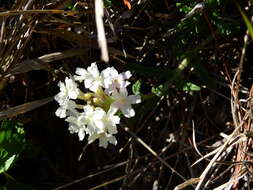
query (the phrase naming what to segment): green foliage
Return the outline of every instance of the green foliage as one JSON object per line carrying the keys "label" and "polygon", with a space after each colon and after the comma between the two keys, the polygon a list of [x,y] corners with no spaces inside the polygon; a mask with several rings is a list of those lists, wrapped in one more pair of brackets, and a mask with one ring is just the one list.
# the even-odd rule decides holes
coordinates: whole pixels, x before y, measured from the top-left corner
{"label": "green foliage", "polygon": [[[166,80],[166,82],[155,87],[151,87],[151,93],[158,97],[160,97],[167,94],[169,89],[173,83],[179,90],[186,91],[198,91],[202,88],[197,85],[190,82],[185,81],[181,76],[183,71],[190,65],[196,70],[198,76],[201,78],[205,85],[210,86],[208,87],[213,87],[213,80],[209,77],[209,73],[206,71],[202,65],[187,58],[185,58],[181,62],[176,69],[172,70],[163,69],[155,67],[150,67],[134,64],[127,64],[128,68],[133,70],[139,74],[146,77],[153,77],[161,79]],[[141,86],[141,81],[139,80],[132,86],[132,90],[134,94],[141,94],[140,90]]]}
{"label": "green foliage", "polygon": [[201,89],[202,88],[197,85],[189,82],[187,82],[183,85],[182,90],[185,91],[189,92],[192,91],[200,91]]}
{"label": "green foliage", "polygon": [[239,24],[238,22],[234,20],[221,17],[218,12],[212,12],[211,18],[212,20],[212,22],[217,29],[221,35],[226,36],[231,35],[233,33],[237,32],[239,29]]}
{"label": "green foliage", "polygon": [[1,125],[0,132],[0,173],[6,172],[10,167],[12,167],[15,162],[19,157],[20,154],[24,149],[26,145],[25,137],[25,133],[22,127],[22,124],[18,122],[10,120],[4,120]]}
{"label": "green foliage", "polygon": [[70,0],[68,0],[65,6],[65,9],[70,10],[76,11],[75,10],[77,9],[73,6],[75,5],[74,1]]}
{"label": "green foliage", "polygon": [[176,5],[179,9],[179,11],[186,14],[187,12],[188,14],[193,7],[194,3],[195,2],[190,1],[192,2],[186,0],[182,0],[184,1],[181,1],[177,3],[176,4]]}
{"label": "green foliage", "polygon": [[108,7],[112,5],[112,1],[110,0],[104,0],[104,4],[107,8]]}
{"label": "green foliage", "polygon": [[243,11],[239,6],[238,4],[238,8],[240,12],[242,15],[244,21],[249,31],[251,37],[253,40],[253,26]]}
{"label": "green foliage", "polygon": [[7,171],[12,167],[26,147],[25,130],[24,132],[23,125],[22,123],[12,120],[3,120],[1,124],[0,133],[0,173],[4,174],[6,180],[5,184],[0,185],[0,190],[11,190],[15,189],[24,190],[29,190],[33,189],[31,187],[21,183],[17,181],[13,178],[7,173],[5,172]]}
{"label": "green foliage", "polygon": [[142,81],[138,80],[132,85],[132,91],[135,95],[139,95],[142,93],[140,92],[141,86],[141,82]]}
{"label": "green foliage", "polygon": [[152,87],[151,92],[157,96],[160,97],[163,95],[163,91],[164,87],[163,85],[159,85],[158,87]]}
{"label": "green foliage", "polygon": [[[163,84],[163,94],[168,93],[168,90],[173,83],[179,90],[188,91],[200,91],[200,86],[191,81],[184,80],[184,70],[201,80],[201,86],[204,85],[215,89],[215,81],[210,76],[210,71],[207,71],[204,64],[200,60],[199,52],[202,51],[214,50],[215,46],[211,43],[215,40],[225,38],[239,31],[240,27],[240,21],[232,18],[230,18],[228,5],[232,5],[225,0],[207,0],[203,2],[199,2],[186,0],[179,0],[176,4],[181,14],[181,19],[177,23],[174,28],[173,38],[168,39],[173,45],[171,48],[178,61],[179,60],[189,59],[188,66],[181,70],[179,67],[168,72],[166,70],[158,71],[156,67],[154,71],[143,71],[144,75],[148,76],[148,73],[153,73],[156,78],[157,74],[160,79],[164,79],[165,75],[166,82]],[[196,5],[203,6],[199,9],[195,9]],[[158,93],[155,87],[152,92],[156,94]],[[193,69],[193,71],[189,71],[189,67]],[[217,63],[216,59],[213,63]]]}
{"label": "green foliage", "polygon": [[[183,54],[190,44],[191,45],[195,40],[195,43],[202,40],[207,38],[211,35],[212,31],[224,37],[232,34],[236,32],[240,29],[239,25],[240,23],[236,20],[229,18],[229,15],[224,15],[220,10],[226,9],[226,5],[225,0],[208,0],[204,2],[204,8],[200,11],[195,11],[193,15],[183,21],[178,23],[176,30],[177,30],[177,38],[176,38],[178,42],[176,47],[175,52],[179,56]],[[191,11],[192,11],[197,4],[197,1],[182,0],[175,4],[179,9],[179,10],[183,15],[187,15]]]}

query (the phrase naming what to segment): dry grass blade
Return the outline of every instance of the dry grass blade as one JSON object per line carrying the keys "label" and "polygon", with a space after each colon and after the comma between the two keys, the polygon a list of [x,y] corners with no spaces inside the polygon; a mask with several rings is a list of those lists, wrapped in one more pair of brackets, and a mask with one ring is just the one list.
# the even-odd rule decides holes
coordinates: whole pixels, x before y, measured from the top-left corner
{"label": "dry grass blade", "polygon": [[86,53],[87,49],[81,48],[79,49],[72,49],[61,52],[57,52],[44,55],[39,57],[38,59],[42,61],[47,63],[49,62],[56,61],[72,57],[77,56],[84,55],[82,54]]}
{"label": "dry grass blade", "polygon": [[20,10],[10,11],[0,12],[0,17],[7,17],[19,15],[23,15],[36,14],[76,14],[81,13],[76,11],[70,11],[60,10],[56,9],[54,10],[49,9],[51,10]]}
{"label": "dry grass blade", "polygon": [[87,176],[83,177],[79,179],[73,180],[74,181],[66,184],[65,184],[51,190],[57,190],[64,189],[75,184],[83,182],[83,181],[91,178],[96,177],[99,175],[103,174],[110,171],[114,169],[116,169],[127,164],[129,162],[127,161],[121,163],[115,164],[112,166],[96,173],[95,174],[91,174]]}
{"label": "dry grass blade", "polygon": [[[112,47],[108,47],[109,53],[115,56],[120,56],[124,57],[125,55],[123,52],[117,49]],[[135,59],[136,59],[136,57],[132,55],[128,54],[126,54],[128,58]]]}
{"label": "dry grass blade", "polygon": [[181,184],[177,185],[174,189],[175,190],[181,190],[187,187],[187,186],[195,184],[199,182],[200,178],[192,178],[186,181]]}
{"label": "dry grass blade", "polygon": [[112,180],[111,180],[99,185],[89,189],[87,190],[96,190],[97,189],[108,185],[122,180],[127,176],[125,175],[120,177],[119,177]]}
{"label": "dry grass blade", "polygon": [[[239,135],[230,140],[230,142],[234,141],[236,142],[230,143],[229,144],[227,148],[226,151],[227,154],[231,152],[232,148],[236,145],[242,142],[246,141],[245,136],[243,135]],[[203,156],[192,164],[192,166],[196,165],[196,164],[205,159],[213,155],[218,152],[220,147],[217,148],[211,152],[210,152],[207,154]]]}
{"label": "dry grass blade", "polygon": [[[232,112],[233,120],[236,126],[236,127],[240,126],[240,133],[245,134],[250,131],[251,131],[251,128],[252,122],[249,116],[250,114],[250,106],[243,107],[245,106],[241,103],[239,98],[241,94],[241,79],[244,66],[245,59],[248,42],[249,39],[248,32],[244,35],[244,44],[241,53],[241,55],[238,69],[234,76],[233,81],[231,87],[231,108]],[[237,148],[237,153],[235,157],[235,161],[238,162],[247,160],[251,159],[246,153],[249,149],[250,146],[252,146],[252,138],[248,138],[246,134],[246,140],[245,141],[240,143],[236,148]],[[233,173],[233,176],[239,176],[239,175],[243,169],[242,165],[235,165]],[[233,177],[233,187],[231,188],[235,189],[239,187],[239,179]],[[250,92],[246,94],[250,97]],[[252,170],[252,167],[249,171],[250,174]]]}
{"label": "dry grass blade", "polygon": [[[3,78],[5,72],[8,72],[10,68],[20,62],[22,56],[24,55],[23,52],[28,42],[32,35],[33,30],[36,25],[36,17],[24,17],[24,15],[16,16],[12,18],[8,18],[7,19],[8,15],[3,15],[7,12],[1,12],[2,16],[1,21],[0,49],[0,65],[1,71],[0,75],[1,77],[0,81],[1,87],[7,86],[6,82],[8,81]],[[33,4],[33,0],[27,1],[21,1],[17,2],[15,9],[22,9],[19,11],[25,11],[30,8],[31,8]],[[0,93],[3,93],[3,88],[0,88]]]}
{"label": "dry grass blade", "polygon": [[219,147],[214,150],[210,152],[205,155],[201,156],[201,158],[200,158],[191,165],[192,166],[196,165],[196,164],[205,159],[217,153],[218,152],[220,147]]}
{"label": "dry grass blade", "polygon": [[208,173],[221,154],[226,148],[233,138],[235,134],[236,134],[239,129],[239,127],[237,127],[232,133],[229,137],[221,147],[219,147],[218,151],[209,163],[205,169],[202,173],[200,177],[200,180],[195,190],[199,190],[203,188],[202,187],[204,183],[206,177]]}
{"label": "dry grass blade", "polygon": [[202,157],[204,156],[200,153],[200,152],[197,147],[195,135],[195,125],[193,120],[192,122],[192,127],[193,125],[192,131],[193,141],[193,145],[194,147],[196,152]]}
{"label": "dry grass blade", "polygon": [[6,72],[7,77],[9,74],[13,75],[28,72],[34,70],[45,70],[53,74],[54,74],[53,70],[46,64],[44,63],[54,62],[52,61],[57,61],[75,56],[81,55],[85,53],[86,49],[70,49],[72,50],[68,50],[61,52],[57,52],[48,54],[41,56],[36,59],[26,60],[11,67],[7,73]]}
{"label": "dry grass blade", "polygon": [[151,148],[141,139],[132,132],[128,129],[130,128],[124,127],[122,128],[127,132],[138,142],[143,146],[153,155],[162,163],[167,167],[173,172],[179,176],[179,177],[185,181],[187,180],[186,178],[179,173],[171,166],[162,158]]}
{"label": "dry grass blade", "polygon": [[127,174],[131,174],[129,175],[123,180],[122,185],[122,190],[127,189],[129,184],[129,181],[133,181],[131,177],[130,178],[134,165],[133,152],[134,152],[133,148],[133,144],[130,144],[129,147],[129,154],[128,161],[125,168],[125,173]]}
{"label": "dry grass blade", "polygon": [[242,175],[234,179],[232,178],[227,182],[214,189],[215,190],[230,190],[234,182],[239,180],[245,176],[245,174],[242,174]]}
{"label": "dry grass blade", "polygon": [[109,58],[107,44],[105,33],[104,25],[103,23],[104,9],[104,5],[102,0],[95,0],[95,14],[97,30],[97,38],[99,46],[101,50],[101,58],[104,62],[108,62],[109,60]]}
{"label": "dry grass blade", "polygon": [[0,117],[1,121],[3,119],[14,117],[18,115],[23,114],[27,112],[31,111],[46,104],[50,102],[55,98],[53,97],[49,97],[47,98],[43,98],[45,99],[38,100],[23,104],[18,106],[12,107],[4,111],[1,111],[0,113]]}
{"label": "dry grass blade", "polygon": [[10,75],[15,75],[31,71],[36,70],[43,70],[53,73],[53,72],[48,65],[45,64],[37,59],[33,59],[29,60],[26,60],[21,63],[15,65],[11,68],[9,70],[6,74],[7,76],[4,77],[8,77],[10,73]]}
{"label": "dry grass blade", "polygon": [[83,35],[77,34],[73,32],[65,30],[59,29],[54,29],[50,30],[44,29],[41,31],[35,31],[38,33],[43,33],[47,34],[54,35],[61,38],[71,42],[73,42],[81,46],[81,47],[96,48],[96,49],[98,48],[96,39],[89,38]]}
{"label": "dry grass blade", "polygon": [[[25,15],[16,14],[21,16],[17,17],[14,17],[10,19],[6,19],[6,17],[11,16],[11,11],[6,11],[8,12],[2,12],[1,11],[0,16],[5,17],[2,19],[4,24],[2,25],[1,30],[1,41],[0,62],[1,68],[3,72],[8,71],[9,68],[14,65],[18,63],[23,54],[23,51],[26,46],[27,43],[30,38],[34,28],[36,24],[36,17],[34,17],[28,18],[23,16]],[[30,1],[25,1],[19,2],[17,9],[23,9],[19,11],[24,11],[24,12],[32,6],[33,2],[32,0],[28,0]]]}

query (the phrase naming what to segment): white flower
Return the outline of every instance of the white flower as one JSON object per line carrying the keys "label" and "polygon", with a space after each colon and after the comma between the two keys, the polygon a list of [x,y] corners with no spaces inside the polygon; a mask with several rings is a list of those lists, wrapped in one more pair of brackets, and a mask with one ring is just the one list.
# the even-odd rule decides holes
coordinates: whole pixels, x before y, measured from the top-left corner
{"label": "white flower", "polygon": [[74,117],[76,116],[69,116],[69,117],[64,120],[68,122],[69,122],[69,128],[68,128],[71,134],[78,133],[79,140],[82,141],[84,139],[85,135],[86,128],[85,123],[82,116]]}
{"label": "white flower", "polygon": [[63,103],[59,105],[61,106],[57,109],[55,113],[56,115],[57,116],[61,118],[65,118],[67,115],[67,111],[71,112],[73,113],[78,111],[75,110],[76,104],[75,102],[70,100],[65,100],[67,101],[61,102]]}
{"label": "white flower", "polygon": [[[131,104],[136,104],[141,102],[141,97],[138,95],[128,95],[127,86],[131,83],[127,81],[131,76],[131,71],[120,73],[113,67],[110,67],[104,70],[100,74],[96,63],[92,63],[87,69],[77,67],[74,79],[66,77],[65,82],[59,82],[60,92],[55,96],[55,100],[59,103],[59,107],[55,113],[58,117],[63,118],[69,123],[68,131],[69,130],[71,134],[77,134],[81,142],[87,134],[89,144],[97,140],[99,141],[99,146],[102,147],[107,148],[109,143],[116,145],[117,141],[114,135],[118,133],[117,126],[120,122],[120,117],[116,115],[117,111],[121,111],[125,117],[131,118],[136,114]],[[95,93],[89,93],[91,98],[85,98],[87,94],[78,89],[77,85],[74,80],[84,83],[84,87]],[[84,105],[81,101],[76,102],[72,100],[78,99],[77,98],[88,102]]]}
{"label": "white flower", "polygon": [[95,141],[97,139],[99,139],[99,146],[106,148],[109,142],[116,145],[117,143],[116,138],[111,134],[116,134],[117,132],[117,130],[116,125],[119,124],[120,120],[120,118],[119,117],[114,115],[115,114],[117,110],[115,109],[111,109],[106,113],[103,109],[99,108],[96,108],[94,111],[95,115],[97,115],[95,122],[94,120],[94,125],[96,129],[96,131],[95,133],[91,133],[88,139],[88,142],[91,143]]}
{"label": "white flower", "polygon": [[59,82],[58,85],[60,88],[60,92],[55,96],[55,100],[61,105],[65,105],[67,100],[72,99],[76,99],[78,97],[79,93],[79,89],[77,88],[77,84],[71,79],[67,77],[65,79],[65,85],[63,82]]}
{"label": "white flower", "polygon": [[104,126],[105,130],[110,134],[116,134],[117,132],[117,127],[116,125],[120,123],[120,117],[113,114],[115,114],[117,110],[118,109],[114,109],[112,108],[105,114],[104,114],[102,119]]}
{"label": "white flower", "polygon": [[102,147],[107,148],[108,144],[108,142],[114,145],[117,145],[117,141],[115,137],[114,136],[109,134],[105,134],[105,135],[100,137],[99,140],[99,146]]}
{"label": "white flower", "polygon": [[96,63],[92,63],[90,67],[87,68],[87,70],[82,68],[77,68],[76,71],[77,76],[74,76],[75,80],[80,81],[80,82],[84,81],[84,83],[85,87],[94,92],[96,92],[99,87],[102,86],[103,82],[102,78],[98,69]]}
{"label": "white flower", "polygon": [[111,109],[106,113],[102,108],[98,107],[96,108],[92,111],[91,112],[90,107],[87,107],[87,110],[90,110],[85,113],[84,112],[87,122],[87,130],[90,135],[94,134],[98,134],[102,133],[107,132],[111,134],[116,134],[117,132],[117,130],[116,125],[119,124],[120,120],[120,118],[119,117],[114,115],[115,114],[117,110],[115,109]]}
{"label": "white flower", "polygon": [[132,110],[131,104],[137,104],[141,102],[141,97],[138,95],[132,95],[128,96],[128,93],[126,88],[122,88],[118,91],[114,91],[112,94],[112,95],[115,100],[111,105],[111,108],[119,109],[123,114],[125,117],[129,118],[134,116],[135,114],[135,112],[133,108]]}
{"label": "white flower", "polygon": [[100,128],[98,124],[102,118],[102,116],[99,109],[98,108],[94,109],[92,106],[88,105],[87,105],[83,107],[84,112],[79,113],[79,115],[77,116],[71,116],[66,119],[66,121],[70,123],[69,128],[70,132],[73,133],[78,133],[79,139],[79,140],[83,140],[85,136],[85,133],[89,135],[89,136],[98,134],[104,132],[104,130]]}
{"label": "white flower", "polygon": [[97,139],[99,139],[99,146],[102,147],[107,148],[108,144],[109,141],[110,143],[115,145],[117,144],[117,140],[116,139],[113,135],[105,133],[99,133],[101,134],[97,134],[89,136],[88,141],[89,144],[93,142]]}
{"label": "white flower", "polygon": [[124,72],[120,74],[118,72],[114,67],[109,67],[101,72],[101,76],[102,76],[106,93],[110,94],[111,93],[115,90],[122,88],[128,87],[127,86],[131,83],[127,81],[125,81],[131,77],[131,72],[129,71]]}
{"label": "white flower", "polygon": [[99,107],[94,109],[92,106],[88,105],[87,105],[83,107],[84,111],[82,114],[82,115],[84,118],[86,126],[87,124],[86,133],[90,135],[101,133],[105,131],[100,127],[101,120],[103,116],[103,110],[100,108]]}
{"label": "white flower", "polygon": [[95,126],[99,129],[97,132],[97,133],[101,133],[105,132],[111,134],[116,134],[117,132],[117,127],[116,125],[120,123],[120,118],[118,116],[114,115],[116,113],[117,109],[113,108],[111,109],[106,113],[103,109],[99,108],[96,108],[95,112],[97,116],[96,120],[94,122]]}
{"label": "white flower", "polygon": [[64,106],[65,107],[61,106],[56,110],[55,114],[57,114],[55,115],[61,118],[65,118],[66,116],[66,107]]}

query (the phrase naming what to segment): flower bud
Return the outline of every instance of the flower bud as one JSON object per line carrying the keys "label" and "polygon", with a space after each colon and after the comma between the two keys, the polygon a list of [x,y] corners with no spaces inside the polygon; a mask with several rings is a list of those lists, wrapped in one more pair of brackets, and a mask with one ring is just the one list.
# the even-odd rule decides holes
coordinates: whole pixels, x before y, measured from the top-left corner
{"label": "flower bud", "polygon": [[103,106],[103,101],[99,98],[93,98],[92,100],[93,104],[98,106],[101,107]]}
{"label": "flower bud", "polygon": [[93,99],[93,94],[91,93],[86,93],[83,95],[83,99],[86,101],[91,101],[92,97]]}

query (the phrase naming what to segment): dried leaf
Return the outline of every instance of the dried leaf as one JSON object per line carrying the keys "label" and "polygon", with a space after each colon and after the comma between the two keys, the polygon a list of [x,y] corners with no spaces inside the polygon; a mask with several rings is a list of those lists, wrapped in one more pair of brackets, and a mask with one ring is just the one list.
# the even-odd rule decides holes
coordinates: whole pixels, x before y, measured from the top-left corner
{"label": "dried leaf", "polygon": [[47,98],[43,98],[45,99],[38,100],[23,104],[18,106],[12,107],[6,110],[0,112],[0,120],[13,117],[33,110],[50,102],[55,98],[53,97],[49,97]]}
{"label": "dried leaf", "polygon": [[177,185],[174,189],[175,190],[181,190],[185,188],[190,185],[192,185],[199,182],[200,178],[192,178],[186,181],[181,184]]}
{"label": "dried leaf", "polygon": [[98,48],[96,38],[90,38],[83,35],[83,34],[81,35],[70,31],[59,29],[48,30],[44,29],[43,31],[38,31],[38,33],[45,33],[57,36],[73,43],[73,42],[78,44],[82,47],[95,48],[97,49]]}
{"label": "dried leaf", "polygon": [[7,75],[9,74],[14,75],[31,71],[36,70],[45,70],[53,74],[53,70],[45,63],[48,63],[54,61],[60,60],[71,57],[84,54],[86,50],[87,49],[70,49],[72,50],[68,50],[61,52],[56,52],[48,54],[42,56],[37,59],[32,59],[26,60],[20,63],[13,66],[12,67],[6,74]]}
{"label": "dried leaf", "polygon": [[[124,53],[123,52],[123,51],[117,49],[112,47],[108,47],[109,53],[114,56],[120,56],[125,57]],[[137,59],[136,58],[136,57],[127,53],[126,56],[127,54],[127,58]]]}
{"label": "dried leaf", "polygon": [[123,1],[125,6],[127,6],[130,11],[131,9],[131,5],[129,1],[127,0],[125,0]]}
{"label": "dried leaf", "polygon": [[47,63],[49,62],[61,60],[67,58],[76,56],[85,54],[87,50],[88,49],[81,48],[79,49],[72,49],[61,52],[56,52],[44,55],[38,58],[40,60]]}
{"label": "dried leaf", "polygon": [[27,72],[35,70],[45,70],[50,72],[54,72],[47,66],[49,65],[43,64],[44,63],[37,59],[28,59],[30,60],[26,60],[18,64],[12,66],[12,68],[5,74],[10,75],[8,74],[14,75]]}

